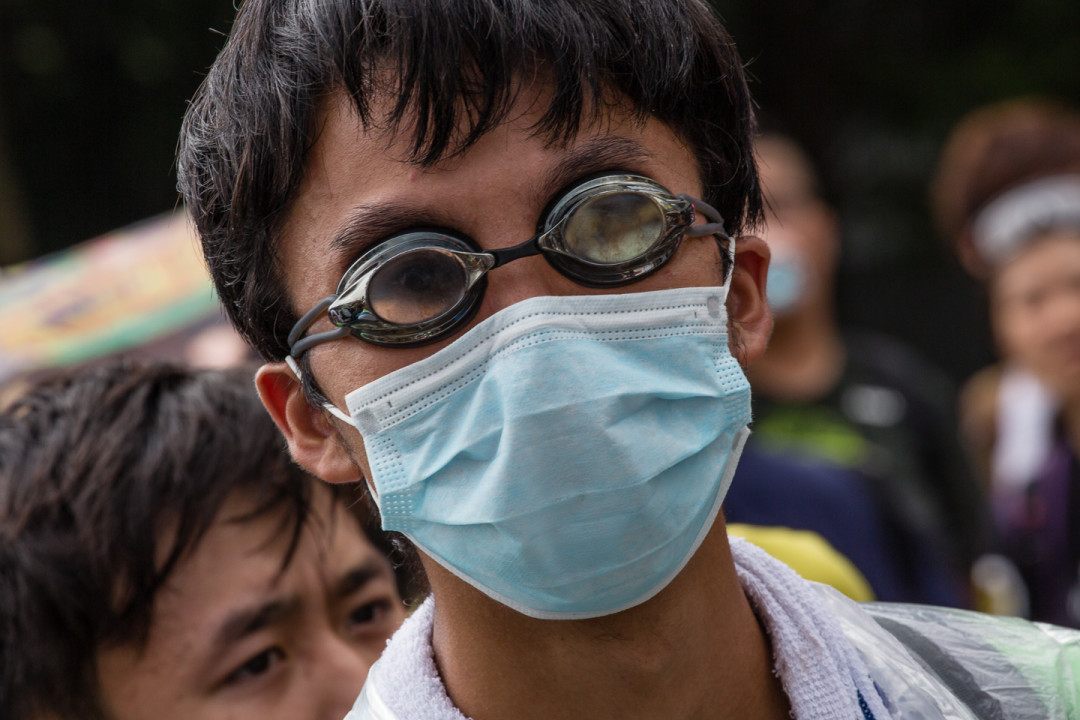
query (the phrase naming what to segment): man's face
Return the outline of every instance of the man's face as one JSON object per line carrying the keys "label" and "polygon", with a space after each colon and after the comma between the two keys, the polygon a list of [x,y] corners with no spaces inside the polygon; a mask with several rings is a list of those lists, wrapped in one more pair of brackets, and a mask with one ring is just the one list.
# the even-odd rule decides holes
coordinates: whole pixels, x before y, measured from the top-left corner
{"label": "man's face", "polygon": [[1039,238],[998,270],[992,282],[993,321],[1000,348],[1005,357],[1035,373],[1044,382],[1064,397],[1076,397],[1080,392],[1080,233],[1060,231]]}
{"label": "man's face", "polygon": [[[531,130],[546,107],[544,95],[525,91],[507,123],[494,129],[465,153],[427,170],[407,161],[408,128],[399,136],[361,128],[351,105],[339,96],[326,106],[316,143],[309,154],[304,181],[284,225],[280,248],[288,294],[298,315],[332,293],[343,273],[360,254],[388,236],[416,227],[442,227],[470,237],[485,250],[517,245],[533,236],[541,213],[552,198],[576,180],[602,172],[630,172],[651,178],[675,193],[701,194],[695,157],[667,127],[655,121],[635,125],[626,114],[616,113],[604,122],[587,126],[567,145],[548,145]],[[719,285],[722,281],[719,248],[713,239],[688,239],[665,266],[641,282],[612,291],[588,289],[557,273],[540,255],[515,261],[492,271],[475,323],[512,304],[533,296],[642,291],[675,287]],[[351,337],[315,347],[309,355],[314,376],[335,406],[345,407],[344,396],[358,387],[429,355],[461,335],[457,333],[434,344],[408,349],[377,347]],[[359,438],[351,428],[340,426],[363,472],[368,471]],[[331,328],[325,317],[310,328],[310,334]]]}
{"label": "man's face", "polygon": [[148,642],[144,650],[127,645],[100,650],[97,657],[102,703],[108,717],[118,720],[171,720],[245,718],[293,720],[340,720],[352,706],[370,667],[405,616],[388,560],[367,539],[357,523],[325,489],[317,488],[313,500],[313,514],[287,567],[281,570],[289,538],[281,529],[282,514],[270,512],[252,519],[243,517],[255,508],[247,495],[230,496],[194,554],[182,561],[156,596]]}

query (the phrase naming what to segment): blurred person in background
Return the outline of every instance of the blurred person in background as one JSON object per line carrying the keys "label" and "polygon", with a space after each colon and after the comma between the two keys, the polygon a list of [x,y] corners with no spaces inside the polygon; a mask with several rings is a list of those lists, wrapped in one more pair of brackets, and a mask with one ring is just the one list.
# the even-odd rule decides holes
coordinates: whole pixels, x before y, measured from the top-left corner
{"label": "blurred person in background", "polygon": [[[786,457],[806,466],[817,464],[816,476],[833,475],[827,484],[849,488],[843,492],[862,507],[852,512],[868,521],[834,528],[828,539],[849,557],[858,557],[874,547],[875,563],[860,563],[883,599],[963,606],[971,603],[967,570],[986,544],[987,520],[984,499],[961,450],[953,409],[954,389],[943,374],[895,338],[840,327],[835,308],[835,281],[840,251],[840,220],[823,198],[816,170],[803,150],[788,136],[766,133],[757,138],[756,151],[768,208],[764,236],[772,254],[766,295],[774,317],[774,330],[766,351],[748,373],[754,392],[754,432],[748,444],[753,451]],[[771,507],[791,522],[822,523],[822,519],[802,502],[798,508]],[[745,475],[736,486],[745,489],[753,485]]]}
{"label": "blurred person in background", "polygon": [[961,395],[962,426],[972,457],[992,495],[994,516],[1003,552],[1017,564],[1027,595],[1016,600],[1019,611],[1039,620],[1080,627],[1080,467],[1076,456],[1080,443],[1080,112],[1047,99],[1014,99],[974,110],[956,125],[943,149],[931,196],[939,229],[952,244],[965,269],[985,284],[992,327],[1001,362],[972,376]]}
{"label": "blurred person in background", "polygon": [[94,366],[65,370],[30,384],[0,414],[0,716],[8,720],[95,720],[255,718],[339,720],[348,710],[369,669],[407,613],[401,598],[414,598],[418,582],[405,565],[394,570],[388,557],[399,553],[352,489],[324,485],[291,462],[278,432],[254,392],[251,369],[195,371],[168,364],[110,359]]}

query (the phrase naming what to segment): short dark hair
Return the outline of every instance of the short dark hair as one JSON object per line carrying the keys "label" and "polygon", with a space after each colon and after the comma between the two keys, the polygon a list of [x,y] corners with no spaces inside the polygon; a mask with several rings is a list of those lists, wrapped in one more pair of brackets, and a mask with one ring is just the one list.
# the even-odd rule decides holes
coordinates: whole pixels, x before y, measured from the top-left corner
{"label": "short dark hair", "polygon": [[[217,290],[237,328],[266,359],[279,360],[288,355],[287,336],[300,310],[289,304],[276,251],[279,229],[302,177],[321,100],[340,89],[352,99],[363,123],[372,121],[372,101],[379,93],[397,97],[390,120],[393,131],[414,116],[412,160],[424,167],[465,150],[505,119],[515,100],[516,82],[540,71],[551,77],[553,99],[534,131],[554,144],[573,139],[583,121],[611,111],[611,92],[628,101],[639,119],[655,118],[675,131],[697,158],[705,199],[719,209],[733,235],[760,219],[761,200],[752,150],[753,112],[740,59],[734,44],[704,0],[457,0],[448,3],[413,0],[248,0],[240,10],[228,41],[192,101],[183,123],[178,158],[178,187],[195,221]],[[380,83],[388,69],[395,72],[389,86]]]}
{"label": "short dark hair", "polygon": [[[95,658],[97,648],[147,641],[155,596],[177,565],[194,552],[228,497],[239,490],[253,499],[252,518],[283,509],[281,532],[291,539],[282,564],[287,567],[308,517],[312,491],[319,482],[291,461],[283,440],[255,394],[251,368],[194,371],[170,364],[117,360],[45,378],[24,391],[0,415],[0,716],[14,720],[45,716],[102,718]],[[373,523],[374,514],[358,503],[356,488],[335,488],[335,501],[347,504],[372,542],[386,553],[400,553]],[[403,597],[412,593],[407,574],[398,575]]]}

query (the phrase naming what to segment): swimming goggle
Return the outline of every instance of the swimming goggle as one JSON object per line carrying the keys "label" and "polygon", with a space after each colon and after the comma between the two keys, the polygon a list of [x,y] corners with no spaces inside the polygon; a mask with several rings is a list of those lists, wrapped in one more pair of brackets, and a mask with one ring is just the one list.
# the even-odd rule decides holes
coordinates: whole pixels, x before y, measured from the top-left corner
{"label": "swimming goggle", "polygon": [[[319,302],[297,322],[288,336],[291,358],[298,358],[314,345],[352,335],[375,345],[406,347],[425,344],[444,338],[469,321],[481,303],[489,271],[514,260],[540,254],[560,273],[585,287],[617,287],[638,281],[660,267],[672,256],[684,236],[699,237],[718,235],[727,240],[729,255],[735,248],[718,212],[704,202],[683,194],[676,196],[654,181],[638,175],[618,174],[591,178],[560,195],[543,215],[536,236],[519,245],[485,252],[471,240],[453,232],[437,229],[417,229],[391,237],[357,259],[342,276],[335,293]],[[304,333],[325,312],[336,328],[304,337]],[[711,223],[693,227],[696,207]]]}

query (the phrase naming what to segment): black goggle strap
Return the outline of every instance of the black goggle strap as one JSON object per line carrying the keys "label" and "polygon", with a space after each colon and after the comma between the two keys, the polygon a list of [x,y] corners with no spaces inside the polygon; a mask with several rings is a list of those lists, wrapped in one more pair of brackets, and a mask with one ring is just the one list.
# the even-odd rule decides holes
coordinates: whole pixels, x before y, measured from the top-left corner
{"label": "black goggle strap", "polygon": [[[305,352],[315,345],[344,337],[351,331],[346,327],[341,327],[302,338],[300,338],[310,325],[330,307],[337,298],[335,294],[322,300],[300,318],[291,331],[287,339],[290,346],[290,354],[285,357],[284,361],[296,377],[298,381],[303,382],[303,374],[297,359]],[[323,408],[342,421],[355,427],[351,417],[330,403],[323,403]]]}
{"label": "black goggle strap", "polygon": [[735,240],[728,233],[725,227],[723,218],[715,208],[706,202],[684,193],[677,196],[692,204],[696,210],[700,211],[709,222],[702,225],[693,225],[687,228],[684,234],[690,237],[703,237],[711,235],[719,236],[726,241],[725,248],[729,261],[729,277],[734,268],[735,246]]}
{"label": "black goggle strap", "polygon": [[297,358],[315,345],[345,337],[351,330],[347,327],[338,327],[332,330],[317,333],[306,337],[301,337],[318,317],[322,316],[337,299],[338,295],[331,295],[320,301],[301,317],[293,327],[287,339],[290,349],[290,357]]}

